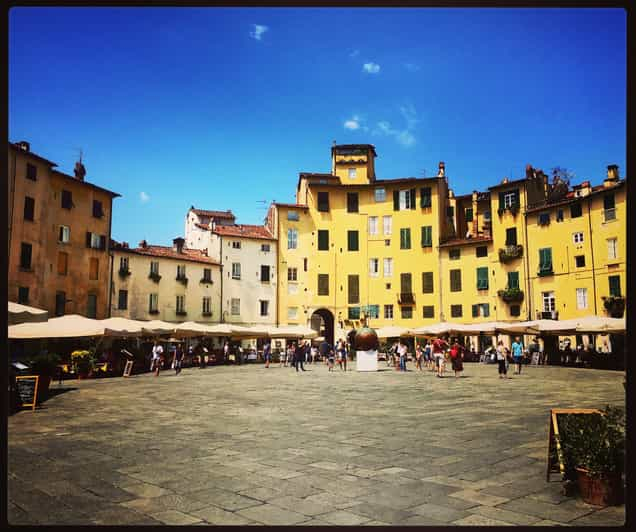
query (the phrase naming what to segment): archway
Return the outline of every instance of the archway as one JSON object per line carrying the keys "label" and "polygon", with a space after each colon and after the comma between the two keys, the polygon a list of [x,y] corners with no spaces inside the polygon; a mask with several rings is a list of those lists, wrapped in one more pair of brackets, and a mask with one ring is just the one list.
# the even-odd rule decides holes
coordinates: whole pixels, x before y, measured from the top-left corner
{"label": "archway", "polygon": [[315,311],[310,318],[310,324],[311,328],[317,331],[320,336],[324,336],[326,341],[333,346],[334,344],[334,315],[328,310],[323,308]]}

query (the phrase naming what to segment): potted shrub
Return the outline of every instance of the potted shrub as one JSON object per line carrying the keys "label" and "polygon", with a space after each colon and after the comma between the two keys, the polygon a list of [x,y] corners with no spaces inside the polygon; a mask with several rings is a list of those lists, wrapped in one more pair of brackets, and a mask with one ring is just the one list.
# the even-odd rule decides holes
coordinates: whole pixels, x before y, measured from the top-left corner
{"label": "potted shrub", "polygon": [[71,353],[71,357],[74,368],[78,376],[78,379],[84,379],[89,377],[94,368],[94,356],[89,350],[76,350]]}
{"label": "potted shrub", "polygon": [[566,479],[576,479],[580,493],[584,501],[592,505],[604,506],[620,504],[623,500],[623,483],[622,476],[624,471],[625,451],[625,410],[608,407],[600,414],[577,414],[563,415],[559,417],[560,441],[565,461]]}
{"label": "potted shrub", "polygon": [[52,353],[42,353],[35,357],[30,365],[31,374],[32,373],[39,376],[37,393],[39,397],[45,397],[49,389],[51,380],[55,377],[59,369],[58,365],[60,361],[60,357],[56,354]]}

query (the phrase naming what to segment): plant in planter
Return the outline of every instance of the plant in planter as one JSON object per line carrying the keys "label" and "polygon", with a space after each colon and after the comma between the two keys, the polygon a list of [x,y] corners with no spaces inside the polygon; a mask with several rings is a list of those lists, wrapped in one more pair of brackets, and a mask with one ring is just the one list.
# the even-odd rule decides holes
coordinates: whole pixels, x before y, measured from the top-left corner
{"label": "plant in planter", "polygon": [[30,365],[30,369],[32,373],[39,376],[38,385],[38,396],[44,397],[48,391],[51,381],[56,375],[58,371],[58,365],[60,361],[60,357],[56,354],[52,353],[43,353],[34,358]]}
{"label": "plant in planter", "polygon": [[622,317],[625,309],[625,298],[622,296],[602,296],[604,307],[612,317],[618,318]]}
{"label": "plant in planter", "polygon": [[518,302],[522,301],[524,297],[524,292],[517,288],[508,288],[505,290],[498,290],[498,294],[504,301],[509,303],[512,302]]}
{"label": "plant in planter", "polygon": [[622,475],[624,471],[625,451],[625,413],[623,409],[608,407],[600,414],[579,414],[561,415],[559,419],[560,441],[565,461],[565,479],[571,481],[576,479],[583,500],[591,504],[602,506],[621,504],[623,492]]}
{"label": "plant in planter", "polygon": [[77,374],[79,379],[87,378],[94,369],[95,365],[95,360],[94,355],[91,351],[85,350],[76,350],[71,353],[71,357],[74,369]]}

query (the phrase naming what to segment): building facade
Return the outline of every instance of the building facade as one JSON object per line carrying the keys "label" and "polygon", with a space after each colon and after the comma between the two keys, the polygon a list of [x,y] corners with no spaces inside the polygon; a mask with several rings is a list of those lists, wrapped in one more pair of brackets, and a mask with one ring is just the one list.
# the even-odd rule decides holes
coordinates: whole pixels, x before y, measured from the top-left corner
{"label": "building facade", "polygon": [[129,248],[127,243],[114,243],[112,252],[113,266],[112,301],[111,315],[139,320],[160,320],[172,322],[196,321],[202,323],[218,323],[220,319],[221,268],[218,262],[201,251],[184,248],[184,238],[175,238],[172,247],[151,245],[142,240],[138,248]]}
{"label": "building facade", "polygon": [[48,310],[50,315],[78,314],[99,319],[107,318],[109,306],[110,262],[109,257],[113,200],[119,194],[85,181],[86,171],[81,161],[76,164],[74,177],[56,170],[56,164],[32,152],[28,141],[8,145],[8,300]]}

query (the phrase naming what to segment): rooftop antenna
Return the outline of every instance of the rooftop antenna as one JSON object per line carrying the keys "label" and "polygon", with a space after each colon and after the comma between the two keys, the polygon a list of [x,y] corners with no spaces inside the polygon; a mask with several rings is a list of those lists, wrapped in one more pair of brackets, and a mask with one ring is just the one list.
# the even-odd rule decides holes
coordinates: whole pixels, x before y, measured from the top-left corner
{"label": "rooftop antenna", "polygon": [[427,172],[426,168],[423,168],[421,171],[421,175],[422,177],[426,177],[426,172]]}

